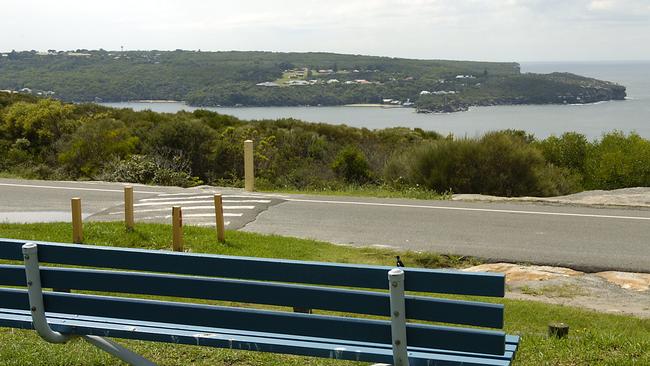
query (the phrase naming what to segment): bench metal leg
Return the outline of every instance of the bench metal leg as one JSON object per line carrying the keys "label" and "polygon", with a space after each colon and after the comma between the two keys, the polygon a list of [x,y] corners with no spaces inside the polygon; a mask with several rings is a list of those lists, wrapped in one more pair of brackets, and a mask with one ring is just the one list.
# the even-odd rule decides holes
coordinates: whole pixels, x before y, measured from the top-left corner
{"label": "bench metal leg", "polygon": [[90,343],[95,346],[132,366],[155,366],[157,365],[136,353],[108,339],[102,337],[85,335],[83,338]]}
{"label": "bench metal leg", "polygon": [[[36,243],[27,243],[22,246],[22,250],[24,259],[29,301],[32,317],[33,326],[41,338],[50,343],[65,343],[76,336],[62,334],[52,330],[47,321],[44,306],[37,249]],[[135,366],[156,366],[156,364],[110,340],[101,337],[87,335],[81,337],[93,345],[129,364]]]}
{"label": "bench metal leg", "polygon": [[65,343],[73,337],[62,334],[51,329],[46,319],[42,293],[42,289],[40,275],[37,251],[37,245],[33,243],[27,243],[22,246],[22,250],[24,258],[26,277],[28,289],[28,295],[32,318],[33,325],[39,336],[48,342],[53,343]]}
{"label": "bench metal leg", "polygon": [[404,271],[398,268],[389,271],[388,275],[390,295],[391,323],[392,345],[393,352],[394,366],[408,366],[409,364],[407,349],[406,328],[405,300],[404,287]]}

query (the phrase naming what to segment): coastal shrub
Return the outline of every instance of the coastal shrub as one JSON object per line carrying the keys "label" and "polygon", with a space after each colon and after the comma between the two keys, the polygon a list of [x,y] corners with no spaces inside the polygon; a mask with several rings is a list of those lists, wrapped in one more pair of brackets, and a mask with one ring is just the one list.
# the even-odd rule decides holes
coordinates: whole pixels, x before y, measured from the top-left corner
{"label": "coastal shrub", "polygon": [[475,179],[475,187],[482,193],[505,196],[538,195],[546,195],[540,184],[541,176],[546,163],[541,153],[527,142],[522,135],[505,132],[493,132],[485,134],[479,141],[478,159],[478,175]]}
{"label": "coastal shrub", "polygon": [[363,184],[370,181],[372,174],[366,157],[358,147],[351,145],[349,145],[342,149],[337,155],[331,166],[335,173],[349,183],[356,183]]}
{"label": "coastal shrub", "polygon": [[29,149],[32,154],[42,157],[51,153],[54,144],[63,136],[71,133],[79,126],[79,122],[73,119],[74,106],[50,99],[41,99],[34,103],[20,101],[10,105],[3,111],[0,127],[1,134],[8,140],[26,139],[29,143]]}
{"label": "coastal shrub", "polygon": [[160,151],[172,151],[176,154],[182,154],[184,159],[189,162],[192,173],[202,179],[207,177],[209,171],[215,168],[216,162],[216,148],[217,133],[205,123],[199,120],[193,119],[184,119],[177,115],[176,118],[162,121],[156,124],[141,137],[145,145],[144,154],[156,154],[160,155]]}
{"label": "coastal shrub", "polygon": [[585,187],[591,189],[611,189],[641,186],[650,186],[650,142],[635,133],[625,134],[619,131],[604,134],[600,142],[594,143],[586,158],[586,166]]}
{"label": "coastal shrub", "polygon": [[82,125],[73,133],[69,137],[68,141],[64,142],[58,159],[64,169],[74,177],[84,176],[94,178],[105,164],[115,158],[123,158],[133,153],[139,141],[131,132],[123,122],[108,118],[91,121]]}
{"label": "coastal shrub", "polygon": [[530,138],[515,131],[490,132],[479,139],[464,138],[455,140],[449,139],[436,141],[419,147],[393,157],[384,170],[385,178],[392,182],[407,182],[412,185],[420,185],[439,192],[450,191],[457,193],[477,193],[507,196],[534,195],[551,195],[567,193],[575,189],[575,177],[568,179],[566,170],[548,165],[539,150],[529,143]]}
{"label": "coastal shrub", "polygon": [[480,188],[477,179],[479,175],[479,146],[477,141],[469,139],[462,139],[458,140],[441,140],[433,143],[427,144],[415,149],[403,159],[408,160],[410,165],[406,173],[407,179],[411,184],[421,185],[434,191],[475,192]]}
{"label": "coastal shrub", "polygon": [[202,181],[196,177],[192,177],[190,173],[189,162],[181,156],[175,156],[170,159],[160,155],[155,156],[143,155],[133,155],[125,159],[115,159],[106,165],[102,173],[99,177],[101,180],[124,182],[175,186],[188,187],[202,184]]}
{"label": "coastal shrub", "polygon": [[585,174],[586,159],[590,148],[590,144],[586,138],[585,135],[573,132],[566,132],[559,137],[552,136],[540,141],[535,144],[541,151],[546,161],[556,166],[566,168],[574,172],[581,174]]}

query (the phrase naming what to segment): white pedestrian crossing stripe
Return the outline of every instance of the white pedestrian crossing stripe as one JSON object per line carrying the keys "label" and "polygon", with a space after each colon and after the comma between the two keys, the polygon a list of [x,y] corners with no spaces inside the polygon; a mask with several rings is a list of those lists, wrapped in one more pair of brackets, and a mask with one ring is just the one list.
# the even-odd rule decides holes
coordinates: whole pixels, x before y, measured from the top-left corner
{"label": "white pedestrian crossing stripe", "polygon": [[[189,200],[200,199],[207,199],[215,197],[212,195],[196,195],[198,196],[183,197],[179,197],[173,198],[175,197],[153,198],[142,199],[139,201],[143,202],[158,201],[167,201],[177,199]],[[244,199],[257,198],[255,197],[239,195],[222,195],[222,198],[240,198]]]}
{"label": "white pedestrian crossing stripe", "polygon": [[[214,206],[182,206],[182,211],[193,210],[214,210]],[[223,210],[251,210],[255,208],[255,206],[223,206]],[[161,212],[169,211],[172,208],[157,208],[155,209],[150,209],[134,210],[134,213]],[[125,211],[116,211],[114,212],[110,212],[109,215],[123,215]]]}
{"label": "white pedestrian crossing stripe", "polygon": [[[199,200],[195,201],[189,200],[184,200],[182,201],[176,201],[154,202],[147,202],[134,204],[134,207],[149,206],[168,206],[188,204],[199,203],[214,203],[214,200]],[[223,203],[267,203],[265,204],[271,203],[271,200],[222,200]]]}
{"label": "white pedestrian crossing stripe", "polygon": [[[183,214],[182,216],[183,218],[194,217],[215,217],[215,213],[207,213],[205,214]],[[142,217],[141,219],[147,220],[150,219],[168,219],[172,218],[172,217],[171,213],[170,215],[161,215]],[[241,213],[224,213],[224,217],[240,217],[244,215]]]}
{"label": "white pedestrian crossing stripe", "polygon": [[[215,217],[214,194],[203,191],[191,193],[164,193],[148,198],[139,199],[133,206],[136,221],[141,220],[145,222],[169,222],[172,216],[171,211],[173,206],[181,206],[184,225],[205,226],[215,227]],[[231,220],[223,222],[227,226],[237,228],[241,227],[254,218],[260,212],[280,198],[262,194],[231,194],[222,194],[223,216]],[[122,206],[105,213],[109,217],[117,218],[125,214]]]}

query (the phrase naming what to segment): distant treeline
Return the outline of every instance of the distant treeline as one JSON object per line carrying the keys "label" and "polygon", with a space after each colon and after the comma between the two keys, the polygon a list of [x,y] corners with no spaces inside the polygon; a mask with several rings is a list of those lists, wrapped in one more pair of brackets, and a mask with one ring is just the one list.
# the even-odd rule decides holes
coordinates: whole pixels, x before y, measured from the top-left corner
{"label": "distant treeline", "polygon": [[575,192],[585,189],[607,189],[650,185],[650,141],[635,134],[609,133],[596,141],[588,141],[582,134],[570,133],[538,140],[523,131],[508,130],[488,133],[479,138],[457,138],[419,129],[397,128],[373,130],[323,124],[307,123],[291,119],[251,122],[203,110],[171,114],[108,108],[93,104],[68,104],[50,99],[39,99],[19,94],[0,93],[0,171],[29,178],[56,179],[95,179],[153,184],[188,186],[202,183],[241,186],[243,177],[243,140],[255,140],[255,161],[259,187],[281,189],[341,189],[351,186],[383,186],[398,190],[423,189],[440,192],[477,193],[512,196],[525,195],[548,196]]}
{"label": "distant treeline", "polygon": [[[410,99],[421,111],[453,111],[465,109],[469,105],[540,103],[582,103],[625,98],[625,88],[615,84],[569,74],[521,74],[518,63],[509,63],[406,59],[325,53],[223,52],[163,51],[96,51],[80,50],[69,52],[51,50],[47,53],[29,52],[12,52],[0,57],[0,89],[23,90],[36,94],[49,95],[61,100],[76,102],[147,100],[181,100],[196,106],[262,106],[337,105],[355,103],[380,103],[385,99],[397,100],[403,103]],[[314,81],[311,85],[286,86],[290,76],[297,79]],[[275,81],[283,86],[268,87],[255,84]]]}

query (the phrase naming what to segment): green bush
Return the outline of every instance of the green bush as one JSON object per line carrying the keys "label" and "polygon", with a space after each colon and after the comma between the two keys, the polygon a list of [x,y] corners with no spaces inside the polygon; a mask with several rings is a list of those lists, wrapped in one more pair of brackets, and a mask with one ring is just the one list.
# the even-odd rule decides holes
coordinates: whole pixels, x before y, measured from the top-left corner
{"label": "green bush", "polygon": [[385,169],[385,177],[391,182],[404,181],[440,192],[451,191],[458,193],[477,193],[508,196],[529,195],[550,195],[567,193],[576,187],[574,181],[566,178],[563,171],[547,165],[540,151],[530,144],[527,136],[514,131],[491,132],[478,139],[465,138],[456,140],[448,139],[433,142],[407,152],[394,156]]}
{"label": "green bush", "polygon": [[94,179],[106,163],[113,159],[126,157],[134,152],[139,139],[131,134],[131,130],[121,121],[107,118],[88,122],[84,124],[73,133],[69,137],[58,157],[60,164],[74,177],[86,176]]}
{"label": "green bush", "polygon": [[354,183],[363,184],[371,180],[371,171],[366,157],[360,149],[355,146],[349,145],[341,150],[337,155],[331,166],[335,173],[349,183]]}
{"label": "green bush", "polygon": [[549,193],[544,191],[540,183],[542,173],[546,163],[541,153],[520,136],[506,132],[494,132],[484,135],[479,141],[478,162],[479,174],[476,178],[475,187],[483,193],[506,196],[537,195],[548,195]]}
{"label": "green bush", "polygon": [[586,167],[585,186],[590,189],[613,189],[627,187],[650,186],[650,141],[644,139],[635,133],[625,134],[619,131],[615,131],[604,135],[600,143],[594,143],[586,158]]}
{"label": "green bush", "polygon": [[116,159],[107,164],[99,179],[112,181],[175,186],[188,187],[202,184],[202,181],[196,177],[192,177],[189,171],[189,164],[181,156],[175,156],[170,159],[160,156],[133,155],[124,160]]}

